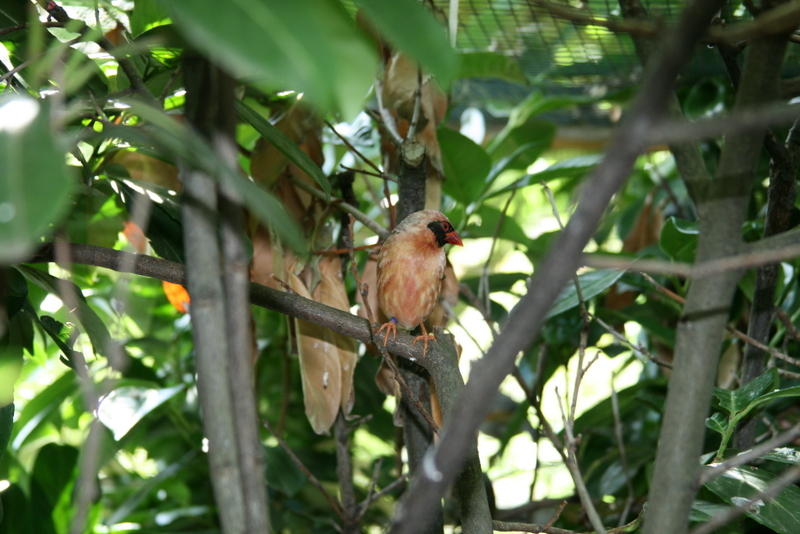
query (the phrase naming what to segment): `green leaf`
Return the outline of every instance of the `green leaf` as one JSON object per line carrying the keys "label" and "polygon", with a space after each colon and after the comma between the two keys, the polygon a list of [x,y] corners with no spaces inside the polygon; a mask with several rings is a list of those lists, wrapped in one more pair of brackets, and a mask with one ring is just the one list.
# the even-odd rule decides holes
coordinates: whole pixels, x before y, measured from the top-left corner
{"label": "green leaf", "polygon": [[693,120],[710,117],[719,114],[725,110],[729,84],[716,77],[708,77],[694,84],[689,90],[683,102],[683,109],[688,119]]}
{"label": "green leaf", "polygon": [[475,78],[486,78],[524,84],[528,82],[517,59],[499,53],[489,52],[467,52],[458,54],[459,64],[456,79]]}
{"label": "green leaf", "polygon": [[[751,407],[753,407],[782,398],[789,398],[800,397],[800,386],[795,386],[793,387],[787,388],[771,392],[760,396],[752,402]],[[773,367],[772,371],[774,371]]]}
{"label": "green leaf", "polygon": [[[0,460],[1,460],[8,446],[13,429],[14,405],[15,404],[11,403],[0,408]],[[0,521],[2,521],[1,516]]]}
{"label": "green leaf", "polygon": [[314,180],[330,199],[331,187],[330,182],[316,163],[311,158],[267,120],[246,104],[237,99],[236,104],[236,110],[240,117],[256,129],[261,135]]}
{"label": "green leaf", "polygon": [[137,0],[134,5],[130,18],[131,33],[135,37],[156,26],[167,21],[168,17],[167,11],[160,7],[156,0]]}
{"label": "green leaf", "polygon": [[445,180],[442,187],[445,192],[459,202],[466,206],[476,201],[486,186],[486,179],[491,169],[491,161],[489,156],[481,147],[465,136],[448,128],[439,128],[437,134],[441,149]]}
{"label": "green leaf", "polygon": [[725,501],[734,506],[749,504],[745,509],[745,515],[780,534],[795,534],[800,531],[800,488],[790,485],[784,488],[775,498],[766,500],[752,499],[772,485],[779,476],[767,471],[750,467],[732,468],[720,476],[708,482],[705,486]]}
{"label": "green leaf", "polygon": [[183,384],[165,388],[156,388],[133,384],[127,380],[118,383],[122,385],[113,390],[101,400],[98,410],[98,418],[113,434],[114,439],[118,441],[128,433],[142,418],[185,389]]}
{"label": "green leaf", "polygon": [[73,300],[74,309],[67,311],[73,320],[81,325],[83,330],[88,336],[95,352],[107,356],[115,349],[112,345],[113,341],[107,327],[97,314],[88,304],[80,289],[72,282],[57,278],[43,271],[23,265],[19,267],[26,278],[48,292],[59,296],[63,302]]}
{"label": "green leaf", "polygon": [[[78,457],[78,451],[75,447],[50,443],[40,449],[36,458],[32,473],[33,482],[37,485],[41,496],[45,497],[48,507],[52,509],[58,501],[61,493],[73,477]],[[32,498],[34,491],[32,487]]]}
{"label": "green leaf", "polygon": [[[495,273],[488,276],[488,283],[490,292],[509,292],[511,288],[517,281],[527,279],[531,273],[516,272],[518,273]],[[467,277],[459,281],[470,287],[473,293],[477,295],[481,277]]]}
{"label": "green leaf", "polygon": [[695,522],[706,522],[710,520],[715,516],[729,511],[732,507],[722,504],[698,500],[693,503],[690,516],[690,521]]}
{"label": "green leaf", "polygon": [[[474,213],[480,217],[480,224],[472,223],[468,224],[463,235],[468,238],[473,237],[493,237],[497,231],[497,237],[524,245],[528,244],[530,240],[520,226],[516,219],[507,215],[503,217],[502,211],[484,203]],[[502,218],[502,227],[498,228]]]}
{"label": "green leaf", "polygon": [[360,111],[372,81],[377,58],[375,47],[336,0],[238,0],[222,3],[216,0],[196,0],[192,2],[162,2],[188,41],[198,49],[224,66],[235,76],[268,84],[271,89],[303,91],[311,101],[326,110],[341,110],[346,117],[353,117]]}
{"label": "green leaf", "polygon": [[50,129],[51,119],[47,102],[20,95],[6,93],[0,97],[0,159],[3,163],[3,177],[0,181],[0,263],[8,263],[20,260],[33,251],[42,236],[49,233],[52,225],[58,223],[65,213],[74,184],[67,171],[63,152]]}
{"label": "green leaf", "polygon": [[699,233],[696,222],[691,222],[671,217],[664,223],[658,243],[663,251],[676,261],[689,262],[693,262],[697,244],[697,237]]}
{"label": "green leaf", "polygon": [[719,388],[715,388],[714,395],[719,400],[720,406],[729,413],[736,415],[751,408],[755,400],[764,393],[768,389],[774,389],[777,378],[777,370],[773,368],[758,377],[747,384],[733,391]]}
{"label": "green leaf", "polygon": [[305,240],[295,222],[286,212],[282,204],[272,195],[236,170],[226,164],[198,134],[161,111],[136,101],[128,101],[132,112],[138,115],[150,124],[146,127],[130,127],[108,126],[98,136],[104,138],[116,137],[137,145],[163,147],[177,159],[182,159],[193,168],[201,170],[213,179],[228,186],[235,191],[243,204],[262,222],[272,227],[286,244],[296,249],[302,250]]}
{"label": "green leaf", "polygon": [[729,418],[720,412],[715,412],[712,416],[706,419],[706,427],[722,435],[723,435],[727,432],[729,425]]}
{"label": "green leaf", "polygon": [[5,305],[7,317],[12,318],[21,310],[28,296],[28,288],[27,283],[24,277],[17,269],[9,268],[8,270],[6,292],[6,301]]}
{"label": "green leaf", "polygon": [[443,27],[423,5],[416,0],[359,0],[358,4],[369,19],[392,45],[414,59],[417,63],[436,77],[441,85],[447,86],[456,72],[457,60],[450,46]]}
{"label": "green leaf", "polygon": [[284,449],[278,446],[276,447],[264,447],[266,476],[267,482],[273,488],[291,497],[297,494],[306,484],[306,478],[301,471],[297,468]]}
{"label": "green leaf", "polygon": [[542,181],[546,182],[550,180],[564,178],[579,178],[595,167],[602,159],[602,155],[583,155],[557,162],[546,169],[536,173],[526,175],[519,179],[515,183],[492,192],[485,197],[490,198],[507,193],[515,189],[519,189],[533,185],[539,185]]}
{"label": "green leaf", "polygon": [[61,351],[69,362],[71,367],[72,357],[73,352],[70,340],[70,333],[66,331],[64,324],[47,315],[42,315],[40,318],[40,323],[44,330],[51,338]]}
{"label": "green leaf", "polygon": [[507,164],[505,168],[516,169],[525,169],[537,160],[542,153],[550,147],[555,136],[556,128],[554,124],[548,121],[538,120],[530,120],[508,131],[501,141],[492,145],[491,149],[487,151],[494,161],[504,158],[518,151],[523,147],[527,147]]}
{"label": "green leaf", "polygon": [[[578,277],[583,298],[588,301],[591,298],[599,294],[614,284],[625,272],[621,270],[596,270],[581,274]],[[579,297],[574,283],[571,280],[563,289],[546,316],[548,318],[573,308],[579,305]]]}
{"label": "green leaf", "polygon": [[15,424],[14,431],[12,435],[12,448],[18,450],[39,427],[46,423],[49,417],[59,409],[63,401],[77,389],[77,385],[74,373],[66,372],[25,404],[18,419]]}
{"label": "green leaf", "polygon": [[796,465],[800,465],[800,450],[788,447],[780,447],[762,456],[761,459],[774,461],[776,462]]}

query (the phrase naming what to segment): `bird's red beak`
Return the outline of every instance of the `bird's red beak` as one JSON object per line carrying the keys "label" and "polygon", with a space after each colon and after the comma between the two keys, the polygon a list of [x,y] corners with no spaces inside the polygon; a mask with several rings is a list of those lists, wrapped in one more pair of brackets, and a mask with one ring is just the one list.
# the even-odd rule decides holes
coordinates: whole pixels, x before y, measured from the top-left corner
{"label": "bird's red beak", "polygon": [[463,246],[463,243],[459,235],[453,230],[445,235],[445,241],[448,243],[459,246]]}

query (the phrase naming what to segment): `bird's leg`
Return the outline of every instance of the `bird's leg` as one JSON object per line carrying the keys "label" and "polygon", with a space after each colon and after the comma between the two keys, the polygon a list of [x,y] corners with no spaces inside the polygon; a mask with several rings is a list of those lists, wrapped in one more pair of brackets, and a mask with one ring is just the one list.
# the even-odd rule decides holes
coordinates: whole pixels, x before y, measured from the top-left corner
{"label": "bird's leg", "polygon": [[423,358],[426,355],[429,341],[431,338],[435,342],[437,341],[434,335],[430,335],[428,334],[424,325],[421,321],[419,324],[423,335],[418,336],[413,340],[412,345],[416,343],[419,339],[423,339]]}
{"label": "bird's leg", "polygon": [[386,346],[388,342],[388,338],[391,332],[394,341],[396,338],[396,333],[397,329],[396,328],[397,320],[393,317],[386,323],[384,323],[378,331],[377,334],[378,336],[385,328],[386,334],[384,338],[384,346]]}

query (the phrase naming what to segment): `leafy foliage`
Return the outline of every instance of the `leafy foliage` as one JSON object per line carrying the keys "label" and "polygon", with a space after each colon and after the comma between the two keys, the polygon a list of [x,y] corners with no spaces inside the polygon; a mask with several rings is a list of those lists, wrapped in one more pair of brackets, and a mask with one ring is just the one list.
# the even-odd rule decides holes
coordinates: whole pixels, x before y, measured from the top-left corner
{"label": "leafy foliage", "polygon": [[[15,74],[1,77],[0,152],[5,171],[0,184],[0,290],[5,316],[0,328],[0,476],[1,534],[66,533],[80,520],[86,532],[219,532],[220,528],[200,410],[190,319],[168,299],[160,280],[67,261],[71,242],[185,262],[182,188],[178,172],[201,171],[238,196],[249,214],[246,242],[254,280],[276,286],[272,273],[320,302],[338,290],[336,306],[347,311],[364,297],[336,260],[324,270],[314,252],[342,247],[349,227],[337,211],[341,198],[384,227],[393,219],[385,204],[399,191],[395,182],[364,174],[347,187],[342,167],[375,170],[354,154],[356,150],[388,174],[393,156],[370,85],[380,70],[377,38],[416,61],[444,87],[465,77],[525,81],[518,64],[499,54],[452,52],[440,23],[418,2],[363,2],[358,16],[338,1],[219,3],[142,0],[93,4],[77,0],[64,3],[72,20],[56,22],[19,1],[0,9],[0,25],[17,30],[0,34]],[[500,518],[531,520],[513,507],[546,497],[570,500],[556,526],[581,531],[588,529],[566,470],[543,435],[545,419],[564,440],[564,419],[571,419],[580,438],[574,456],[605,524],[629,523],[643,510],[657,445],[676,330],[688,282],[675,275],[644,276],[624,269],[587,269],[562,290],[537,341],[523,353],[518,364],[521,381],[543,400],[540,413],[516,383],[506,382],[479,437],[484,466]],[[448,304],[458,321],[452,328],[467,361],[479,357],[502,326],[535,267],[560,233],[542,182],[552,191],[555,208],[567,220],[582,180],[604,157],[591,149],[557,150],[559,111],[587,106],[619,109],[615,97],[546,95],[534,90],[508,116],[504,127],[490,139],[474,139],[453,128],[457,118],[428,114],[420,126],[441,193],[441,204],[465,241],[465,250],[450,254],[459,283]],[[272,526],[278,532],[334,532],[335,511],[277,438],[332,496],[341,485],[335,437],[325,436],[340,409],[356,420],[349,435],[354,499],[364,503],[362,528],[383,528],[393,515],[405,474],[392,407],[375,382],[381,361],[352,341],[315,326],[300,334],[294,319],[253,307],[254,374],[259,417],[270,422],[277,435],[260,428]],[[667,152],[642,155],[631,178],[611,203],[590,247],[593,254],[635,265],[636,260],[694,261],[699,231],[688,191]],[[788,447],[763,456],[761,467],[738,467],[708,483],[694,507],[692,521],[703,521],[744,503],[749,521],[729,526],[730,533],[758,532],[756,522],[781,533],[798,532],[797,487],[789,485],[772,500],[746,502],[797,463],[798,450]],[[730,456],[729,443],[739,423],[758,414],[758,431],[789,426],[799,392],[794,361],[773,364],[761,377],[742,387],[720,384],[704,450],[720,461]],[[218,147],[187,125],[182,57],[206,55],[238,78],[235,168],[221,156]],[[797,260],[781,263],[775,302],[790,322],[773,328],[770,346],[797,353],[798,287]],[[321,401],[324,421],[312,419],[302,393],[315,387],[308,376],[326,384],[334,373],[301,367],[323,338],[344,377]],[[730,103],[729,85],[721,78],[708,78],[684,90],[682,104],[689,118],[712,116]],[[731,312],[730,326],[745,330],[754,284],[744,279]],[[757,184],[745,230],[757,238],[763,232],[767,193]],[[352,237],[357,247],[372,240],[375,232],[357,222]],[[353,253],[364,280],[372,261],[367,250]],[[577,391],[572,390],[578,362],[585,366],[597,354]],[[48,262],[32,256],[45,244],[54,242]],[[401,101],[387,113],[409,122]],[[709,142],[704,151],[711,162],[721,143]],[[738,355],[743,344],[732,339],[727,346]],[[81,497],[87,479],[97,492]],[[460,521],[446,506],[446,523]],[[324,118],[339,135],[320,128]],[[408,85],[417,90],[416,71]]]}

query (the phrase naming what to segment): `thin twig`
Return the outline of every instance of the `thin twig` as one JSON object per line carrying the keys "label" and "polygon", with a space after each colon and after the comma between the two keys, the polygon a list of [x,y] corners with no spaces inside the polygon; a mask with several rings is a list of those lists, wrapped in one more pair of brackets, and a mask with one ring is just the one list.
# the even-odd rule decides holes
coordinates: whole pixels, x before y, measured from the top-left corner
{"label": "thin twig", "polygon": [[516,185],[512,190],[506,201],[494,230],[490,250],[488,256],[484,264],[479,282],[478,295],[479,300],[482,296],[485,301],[483,304],[485,310],[491,310],[490,295],[490,289],[488,280],[489,276],[489,268],[499,237],[499,233],[505,220],[507,212],[514,197],[517,191]]}
{"label": "thin twig", "polygon": [[[347,203],[340,199],[331,199],[331,203],[340,210],[353,216],[382,239],[388,238],[389,232],[375,221],[355,207]],[[292,177],[288,177],[289,181],[294,185],[302,189],[316,198],[323,201],[328,200],[324,192],[312,186]]]}
{"label": "thin twig", "polygon": [[343,164],[340,164],[340,168],[349,171],[379,178],[390,181],[397,181],[395,178],[384,173],[379,173],[357,168],[349,167]]}
{"label": "thin twig", "polygon": [[414,98],[414,105],[411,123],[407,134],[406,139],[411,140],[415,137],[419,118],[421,103],[422,73],[419,67],[417,69],[417,85]]}
{"label": "thin twig", "polygon": [[626,483],[628,494],[624,507],[619,519],[618,526],[624,525],[629,514],[635,498],[634,490],[631,477],[623,435],[623,428],[619,408],[618,398],[615,386],[612,378],[610,382],[612,411],[614,419],[614,429],[620,456],[620,459]]}
{"label": "thin twig", "polygon": [[592,316],[593,320],[599,324],[618,341],[628,346],[633,350],[640,353],[654,363],[668,369],[673,369],[671,364],[660,359],[653,355],[646,349],[643,346],[635,344],[622,335],[615,329],[597,316]]}
{"label": "thin twig", "polygon": [[360,158],[364,162],[371,167],[372,167],[379,177],[383,176],[382,170],[373,162],[365,156],[357,149],[353,146],[347,138],[336,130],[334,126],[327,119],[325,123],[328,127],[345,145],[348,149]]}
{"label": "thin twig", "polygon": [[380,457],[375,464],[368,489],[367,496],[359,506],[359,512],[356,518],[356,522],[360,522],[363,518],[371,503],[374,499],[374,490],[379,476],[383,461]]}
{"label": "thin twig", "polygon": [[320,491],[339,517],[340,519],[344,520],[344,514],[340,505],[327,491],[317,478],[310,471],[294,453],[288,445],[271,426],[268,420],[264,419],[261,421],[265,427],[276,439],[292,461],[306,476],[311,484]]}

